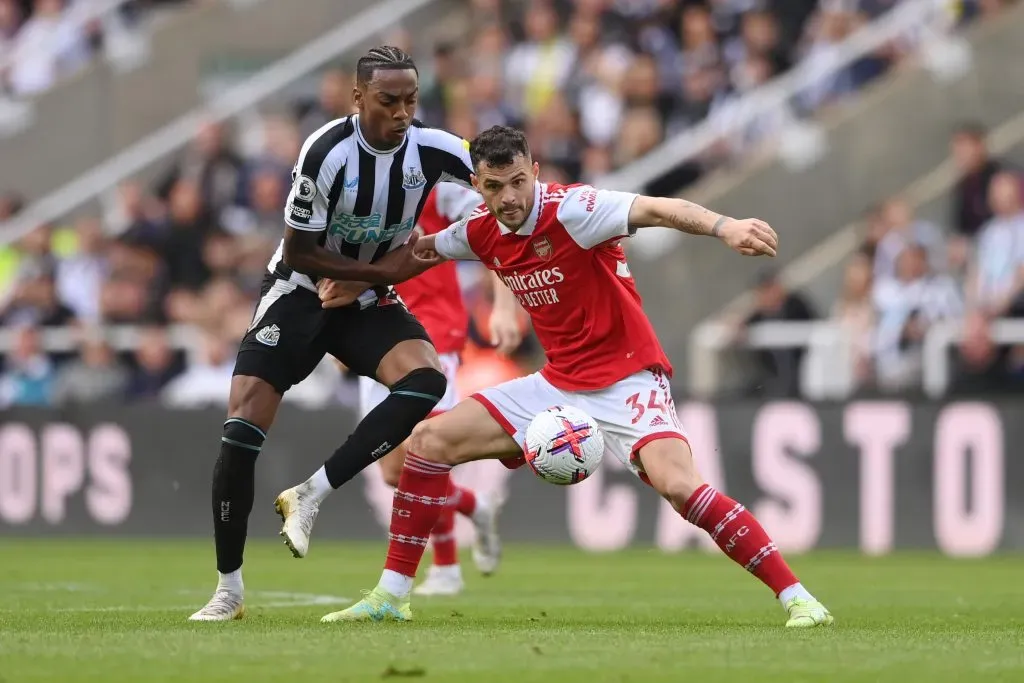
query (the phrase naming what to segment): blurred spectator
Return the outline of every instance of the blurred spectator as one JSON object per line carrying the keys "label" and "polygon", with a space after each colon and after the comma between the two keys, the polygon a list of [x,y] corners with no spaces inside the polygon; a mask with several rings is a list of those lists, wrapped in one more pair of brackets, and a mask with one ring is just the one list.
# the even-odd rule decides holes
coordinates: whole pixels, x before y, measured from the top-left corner
{"label": "blurred spectator", "polygon": [[953,226],[957,235],[967,237],[974,237],[991,215],[989,204],[989,184],[993,176],[1001,169],[999,161],[990,158],[986,143],[987,131],[978,124],[963,124],[955,132],[950,140],[951,155],[957,171],[959,179],[954,190],[953,201],[954,209]]}
{"label": "blurred spectator", "polygon": [[173,191],[183,183],[200,190],[199,202],[202,210],[216,216],[222,209],[234,204],[244,203],[242,193],[244,178],[244,165],[242,159],[225,143],[223,126],[219,123],[207,122],[200,129],[190,147],[158,184],[157,192],[160,197],[174,204]]}
{"label": "blurred spectator", "polygon": [[184,372],[176,377],[167,384],[162,394],[162,400],[170,406],[182,408],[197,408],[209,405],[227,405],[234,363],[234,353],[225,340],[217,333],[210,331],[204,331],[199,352]]}
{"label": "blurred spectator", "polygon": [[[776,270],[770,269],[760,273],[754,292],[756,305],[753,312],[744,322],[740,334],[745,334],[749,327],[762,322],[779,321],[808,321],[816,317],[812,307],[801,294],[789,291],[780,279]],[[760,371],[751,389],[757,393],[772,396],[797,396],[799,392],[800,366],[804,353],[803,348],[772,348],[758,351],[755,355]]]}
{"label": "blurred spectator", "polygon": [[195,181],[182,179],[176,183],[169,197],[169,214],[162,247],[162,255],[166,263],[168,280],[171,287],[180,287],[185,289],[194,290],[202,286],[211,275],[203,257],[204,242],[211,229],[202,200],[202,189]]}
{"label": "blurred spectator", "polygon": [[455,45],[444,41],[435,46],[433,56],[433,68],[432,79],[427,83],[421,86],[421,95],[419,103],[419,116],[425,120],[432,121],[444,121],[448,119],[449,109],[450,90],[453,82],[461,75],[460,64]]}
{"label": "blurred spectator", "polygon": [[989,185],[989,205],[994,215],[982,227],[979,233],[976,257],[969,280],[967,293],[969,305],[990,318],[1009,316],[1024,317],[1024,203],[1021,196],[1021,181],[1013,173],[1001,172],[993,176]]}
{"label": "blurred spectator", "polygon": [[957,352],[954,376],[950,389],[955,394],[968,394],[991,393],[1007,390],[1012,387],[1007,367],[1007,352],[996,345],[991,337],[989,322],[982,312],[971,312],[965,318],[962,337]]}
{"label": "blurred spectator", "polygon": [[[15,0],[0,0],[0,64],[6,61],[11,55],[14,44],[14,38],[21,23],[21,11]],[[5,68],[0,67],[0,85],[8,81],[9,75]]]}
{"label": "blurred spectator", "polygon": [[353,111],[352,93],[354,85],[354,79],[349,73],[341,69],[330,69],[322,74],[319,92],[319,98],[314,104],[300,103],[298,114],[300,135],[304,139],[328,122],[346,115]]}
{"label": "blurred spectator", "polygon": [[75,313],[59,299],[56,285],[52,273],[38,263],[32,263],[23,268],[12,294],[5,304],[0,307],[0,323],[5,327],[22,325],[43,326],[58,326],[67,325],[75,321]]}
{"label": "blurred spectator", "polygon": [[53,402],[57,405],[89,403],[108,400],[119,400],[123,398],[128,381],[128,373],[120,363],[100,330],[92,329],[84,333],[78,357],[63,365],[58,372],[54,387]]}
{"label": "blurred spectator", "polygon": [[133,400],[158,398],[166,385],[182,370],[169,343],[166,331],[159,327],[148,327],[140,332],[140,336],[134,351],[134,368],[131,373],[126,389],[126,399]]}
{"label": "blurred spectator", "polygon": [[109,275],[108,258],[102,224],[98,218],[86,217],[79,220],[76,225],[74,250],[61,257],[57,265],[57,287],[59,297],[74,313],[77,318],[85,322],[98,322],[100,318],[100,294],[104,282]]}
{"label": "blurred spectator", "polygon": [[509,103],[514,111],[523,118],[529,120],[539,115],[554,94],[565,86],[574,63],[575,51],[572,45],[559,34],[559,18],[549,0],[532,0],[526,8],[524,14],[525,41],[513,48],[508,56],[505,69]]}
{"label": "blurred spectator", "polygon": [[875,323],[875,311],[871,296],[873,275],[871,259],[863,254],[857,254],[846,265],[842,290],[832,312],[833,320],[840,325],[844,338],[851,348],[854,386],[864,386],[873,376],[872,355],[872,346]]}
{"label": "blurred spectator", "polygon": [[934,223],[916,218],[909,203],[903,197],[896,197],[889,200],[882,206],[880,220],[883,225],[884,234],[877,244],[874,259],[874,275],[877,282],[883,282],[896,277],[897,260],[904,249],[912,244],[923,247],[927,255],[931,272],[941,272],[945,270],[946,262],[946,243],[942,232]]}
{"label": "blurred spectator", "polygon": [[71,73],[87,63],[90,57],[90,48],[83,30],[73,10],[65,12],[65,0],[34,0],[31,15],[25,21],[11,41],[10,50],[13,65],[8,76],[8,82],[13,92],[18,95],[30,95],[48,89],[61,74]]}
{"label": "blurred spectator", "polygon": [[964,313],[963,301],[955,281],[947,275],[934,273],[930,268],[925,248],[915,243],[905,247],[898,255],[895,277],[876,280],[873,296],[879,319],[876,340],[876,375],[879,388],[888,391],[902,391],[918,386],[921,378],[921,355],[922,345],[929,328],[937,322],[959,318]]}
{"label": "blurred spectator", "polygon": [[0,408],[19,406],[48,406],[52,404],[53,387],[55,376],[53,364],[43,351],[39,329],[25,324],[15,330],[14,342],[5,364],[5,371],[0,376]]}

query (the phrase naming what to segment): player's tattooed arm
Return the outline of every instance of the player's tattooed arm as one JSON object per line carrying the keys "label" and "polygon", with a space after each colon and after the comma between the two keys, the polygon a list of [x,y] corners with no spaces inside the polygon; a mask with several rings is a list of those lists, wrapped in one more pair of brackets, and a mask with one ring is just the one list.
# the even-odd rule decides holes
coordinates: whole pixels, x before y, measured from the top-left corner
{"label": "player's tattooed arm", "polygon": [[639,196],[634,200],[629,213],[629,224],[632,229],[643,227],[664,227],[676,229],[694,235],[715,235],[729,218],[692,202],[677,198]]}
{"label": "player's tattooed arm", "polygon": [[676,229],[694,235],[713,236],[719,238],[731,248],[744,255],[752,256],[765,255],[775,257],[778,246],[778,236],[767,223],[758,219],[735,219],[715,212],[697,204],[678,198],[666,198],[638,196],[631,206],[628,219],[631,232],[640,227],[664,227]]}

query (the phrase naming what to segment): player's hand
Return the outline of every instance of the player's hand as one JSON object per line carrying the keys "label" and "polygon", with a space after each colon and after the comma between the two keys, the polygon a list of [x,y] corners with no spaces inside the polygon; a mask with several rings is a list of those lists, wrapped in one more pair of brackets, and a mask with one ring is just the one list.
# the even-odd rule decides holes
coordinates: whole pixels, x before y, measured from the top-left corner
{"label": "player's hand", "polygon": [[746,256],[764,256],[775,257],[778,249],[778,237],[774,230],[764,221],[755,218],[730,220],[720,228],[720,238],[732,249]]}
{"label": "player's hand", "polygon": [[493,309],[489,319],[489,337],[492,344],[500,355],[509,356],[521,345],[523,337],[517,315],[514,311],[509,312]]}
{"label": "player's hand", "polygon": [[388,279],[391,283],[396,284],[406,281],[441,263],[445,260],[432,249],[417,248],[421,233],[413,230],[406,244],[390,252],[377,263],[383,268]]}
{"label": "player's hand", "polygon": [[319,297],[322,303],[322,308],[326,309],[337,308],[349,305],[357,299],[360,294],[373,286],[369,283],[364,282],[323,279],[317,284]]}

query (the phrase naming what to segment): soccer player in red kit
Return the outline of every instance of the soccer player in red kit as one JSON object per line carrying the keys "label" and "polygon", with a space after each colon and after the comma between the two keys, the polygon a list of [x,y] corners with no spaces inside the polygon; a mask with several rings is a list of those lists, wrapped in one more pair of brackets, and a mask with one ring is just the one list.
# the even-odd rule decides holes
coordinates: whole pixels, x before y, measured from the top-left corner
{"label": "soccer player in red kit", "polygon": [[[469,316],[463,301],[454,261],[448,261],[394,287],[407,307],[424,326],[433,343],[448,381],[446,392],[430,415],[434,416],[453,408],[458,400],[456,376],[467,337]],[[450,481],[446,505],[432,531],[433,561],[426,578],[413,592],[420,595],[454,595],[462,591],[463,584],[455,534],[455,512],[472,519],[476,530],[476,540],[473,550],[474,562],[481,573],[488,575],[496,571],[500,558],[500,548],[496,520],[501,501],[483,496]],[[467,216],[481,203],[481,195],[451,183],[441,183],[428,196],[417,224],[424,235],[432,235]],[[491,323],[493,340],[503,350],[517,347],[521,339],[514,311],[509,322],[503,319],[499,310]],[[361,415],[366,415],[388,396],[389,388],[371,378],[359,377]],[[397,487],[405,456],[404,443],[379,460],[386,484]],[[348,288],[352,291],[362,289],[362,285]]]}
{"label": "soccer player in red kit", "polygon": [[396,492],[385,568],[377,587],[353,607],[324,616],[323,621],[407,620],[412,617],[409,595],[426,540],[444,507],[450,469],[461,462],[498,457],[511,467],[521,463],[526,428],[537,413],[553,405],[575,405],[592,416],[602,428],[606,449],[664,498],[688,521],[708,532],[725,554],[769,587],[788,613],[787,627],[830,625],[834,617],[799,582],[762,526],[744,506],[704,483],[697,469],[685,431],[679,421],[668,384],[672,368],[643,309],[620,242],[644,226],[668,227],[696,235],[712,235],[745,256],[776,256],[777,234],[758,219],[732,219],[681,199],[648,197],[579,185],[565,186],[540,184],[525,136],[518,130],[498,126],[481,133],[470,145],[474,184],[486,206],[436,235],[422,238],[416,247],[448,259],[477,259],[498,274],[528,313],[549,361],[540,372],[479,392],[443,415],[419,423],[408,440],[408,453]]}

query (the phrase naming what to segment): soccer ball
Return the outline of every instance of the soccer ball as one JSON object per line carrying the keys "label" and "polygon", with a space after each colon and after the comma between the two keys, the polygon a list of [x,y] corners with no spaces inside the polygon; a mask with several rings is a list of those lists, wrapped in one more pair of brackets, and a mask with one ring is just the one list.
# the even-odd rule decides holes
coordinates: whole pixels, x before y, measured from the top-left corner
{"label": "soccer ball", "polygon": [[594,419],[580,409],[570,406],[553,406],[535,416],[526,430],[525,459],[534,473],[549,483],[565,486],[578,483],[592,474],[600,464],[604,450],[603,434]]}

